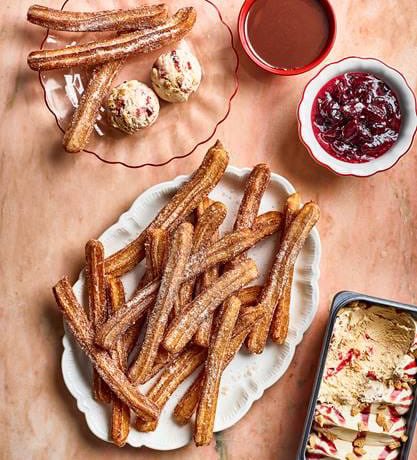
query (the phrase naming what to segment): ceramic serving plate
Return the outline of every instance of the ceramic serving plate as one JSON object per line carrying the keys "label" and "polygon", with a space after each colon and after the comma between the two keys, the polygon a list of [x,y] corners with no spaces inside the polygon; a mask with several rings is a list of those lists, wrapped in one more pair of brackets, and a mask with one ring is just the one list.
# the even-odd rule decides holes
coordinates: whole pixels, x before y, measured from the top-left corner
{"label": "ceramic serving plate", "polygon": [[[254,401],[260,398],[265,390],[279,380],[289,367],[296,348],[313,319],[318,305],[318,287],[320,252],[320,241],[317,229],[313,229],[297,261],[292,296],[289,335],[286,343],[280,347],[270,342],[262,355],[250,355],[242,349],[225,371],[222,379],[215,424],[215,432],[231,427],[247,413]],[[92,432],[102,440],[109,441],[109,408],[94,401],[91,395],[91,366],[68,332],[63,339],[62,373],[68,389],[77,401],[77,406],[85,415],[87,423]],[[119,249],[135,238],[149,223],[160,209],[188,177],[180,176],[173,180],[154,186],[138,197],[129,210],[121,216],[118,222],[105,231],[100,238],[108,255]],[[168,402],[163,411],[156,431],[152,433],[141,433],[132,428],[127,441],[131,446],[139,447],[143,446],[160,450],[171,450],[187,445],[192,439],[192,426],[178,426],[172,418],[173,409],[194,378],[195,374],[181,385]],[[225,203],[230,211],[221,230],[228,231],[232,228],[249,170],[229,167],[222,180],[210,196]],[[294,191],[294,187],[283,177],[273,173],[270,186],[263,199],[260,212],[282,208],[286,197]],[[256,284],[262,283],[271,262],[277,237],[264,241],[249,253],[256,261],[261,274]],[[144,268],[140,264],[135,271],[128,274],[123,278],[127,296],[131,295]],[[85,289],[84,276],[82,272],[74,287],[77,298],[85,305]],[[140,388],[146,392],[153,381]]]}

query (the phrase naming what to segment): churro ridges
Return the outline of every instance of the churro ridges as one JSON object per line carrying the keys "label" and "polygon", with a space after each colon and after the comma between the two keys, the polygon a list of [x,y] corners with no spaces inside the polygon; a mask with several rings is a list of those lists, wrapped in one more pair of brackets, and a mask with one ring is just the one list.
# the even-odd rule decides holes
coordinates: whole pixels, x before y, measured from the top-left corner
{"label": "churro ridges", "polygon": [[258,276],[258,271],[254,261],[249,259],[242,262],[233,269],[219,277],[217,281],[209,288],[196,297],[190,305],[186,309],[183,315],[175,318],[168,327],[165,338],[163,342],[163,346],[172,353],[176,353],[183,349],[192,338],[202,321],[220,305],[225,299]]}
{"label": "churro ridges", "polygon": [[[192,346],[175,357],[173,361],[166,368],[161,374],[158,379],[146,395],[155,402],[161,410],[169,398],[182,382],[196,370],[204,361],[207,355],[207,350],[196,346]],[[137,417],[135,427],[140,431],[145,432],[154,431],[157,425],[157,421],[144,421]]]}
{"label": "churro ridges", "polygon": [[244,229],[228,233],[205,249],[199,251],[191,256],[185,272],[185,278],[188,279],[205,271],[209,268],[218,264],[228,262],[243,252],[251,248],[257,243],[267,237],[275,233],[280,229],[282,222],[282,214],[275,211],[270,211],[257,217],[254,224],[251,229]]}
{"label": "churro ridges", "polygon": [[[87,242],[85,249],[86,265],[86,281],[88,297],[88,314],[94,330],[99,329],[107,319],[107,313],[106,284],[104,270],[104,249],[102,243],[96,240],[91,240]],[[111,402],[111,394],[108,388],[100,378],[96,371],[93,369],[93,397],[98,401],[109,403]]]}
{"label": "churro ridges", "polygon": [[[199,230],[204,235],[200,239],[199,245],[196,237],[195,252],[218,240],[220,235],[219,228],[226,216],[227,210],[223,203],[217,202],[213,202],[210,200],[205,200],[205,203],[197,209],[197,215],[196,234]],[[208,347],[213,315],[209,315],[203,322],[198,329],[194,337],[194,342],[199,346]],[[196,292],[198,293],[207,288],[216,280],[219,274],[219,267],[215,265],[211,267],[201,274],[196,284]]]}
{"label": "churro ridges", "polygon": [[95,68],[86,88],[76,109],[72,117],[70,124],[65,133],[63,140],[63,145],[66,151],[73,153],[79,152],[87,146],[95,124],[102,102],[104,98],[110,90],[112,82],[120,70],[124,62],[121,60],[109,62]]}
{"label": "churro ridges", "polygon": [[209,443],[213,435],[214,421],[216,412],[218,395],[221,377],[224,367],[224,363],[227,358],[228,343],[232,335],[233,329],[239,313],[240,307],[240,301],[232,295],[225,303],[224,313],[220,319],[218,328],[210,344],[204,371],[204,381],[200,400],[197,409],[196,422],[194,430],[194,439],[197,446],[205,445]]}
{"label": "churro ridges", "polygon": [[[279,344],[283,344],[284,343],[288,333],[291,298],[292,282],[293,280],[294,266],[290,272],[288,281],[283,290],[283,292],[279,299],[278,304],[275,309],[270,329],[270,336],[273,341]],[[284,214],[284,230],[281,238],[283,238],[291,223],[294,219],[301,206],[301,198],[299,193],[294,193],[287,198]]]}
{"label": "churro ridges", "polygon": [[33,5],[29,7],[27,14],[27,20],[33,24],[46,28],[54,30],[77,32],[104,31],[112,30],[120,32],[154,27],[163,23],[167,18],[167,9],[165,4],[158,5],[143,5],[136,8],[123,10],[119,9],[90,12],[78,12],[58,10],[38,5]]}
{"label": "churro ridges", "polygon": [[[130,428],[130,410],[128,406],[113,394],[112,397],[112,404],[110,430],[110,436],[114,443],[120,447],[124,445],[128,436]],[[123,285],[120,279],[111,278],[107,280],[107,288],[109,305],[109,309],[111,313],[115,312],[124,304],[125,298]],[[128,353],[126,345],[126,337],[119,339],[115,352],[111,354],[113,358],[118,364],[120,369],[125,372],[127,368]]]}
{"label": "churro ridges", "polygon": [[152,369],[159,346],[162,340],[169,314],[172,308],[183,278],[183,273],[192,248],[193,228],[192,224],[185,222],[179,226],[174,234],[168,252],[168,258],[163,273],[160,286],[155,305],[152,310],[149,316],[144,340],[141,349],[137,358],[131,366],[129,370],[129,377],[132,382],[142,383],[146,381],[148,375]]}
{"label": "churro ridges", "polygon": [[[257,217],[252,228],[230,233],[208,247],[191,256],[184,273],[184,281],[196,277],[207,269],[220,263],[228,262],[244,251],[250,248],[263,239],[277,232],[280,228],[282,221],[282,213],[271,211]],[[102,347],[108,349],[114,348],[117,339],[131,326],[146,313],[149,307],[154,303],[159,286],[160,280],[154,280],[139,291],[114,315],[110,318],[96,334],[96,343]]]}
{"label": "churro ridges", "polygon": [[235,221],[234,230],[238,230],[244,228],[248,228],[252,226],[254,221],[258,214],[261,201],[270,180],[270,168],[265,164],[258,164],[253,169],[249,175]]}
{"label": "churro ridges", "polygon": [[[196,253],[201,250],[205,249],[210,243],[214,234],[216,233],[219,227],[223,222],[226,216],[227,210],[223,203],[217,202],[211,202],[204,212],[198,219],[195,225],[193,241],[192,253]],[[192,278],[182,284],[175,305],[175,314],[178,315],[183,307],[191,301],[194,288],[194,279]]]}
{"label": "churro ridges", "polygon": [[73,45],[60,49],[32,51],[29,55],[27,61],[29,66],[32,70],[41,71],[70,68],[76,66],[95,66],[122,59],[137,54],[151,52],[178,41],[184,37],[192,28],[196,20],[196,10],[191,7],[180,8],[176,13],[161,24],[149,29],[120,34],[112,38],[99,40],[82,44]]}
{"label": "churro ridges", "polygon": [[275,260],[262,291],[259,303],[266,309],[265,317],[261,320],[250,334],[247,343],[249,350],[254,353],[261,353],[265,347],[273,314],[278,301],[283,292],[284,287],[288,282],[290,274],[294,266],[297,256],[310,232],[313,227],[318,221],[320,214],[319,208],[317,204],[311,202],[304,205],[290,225],[279,247]]}
{"label": "churro ridges", "polygon": [[[261,307],[254,307],[244,308],[241,303],[241,308],[227,350],[227,358],[224,364],[224,368],[230,363],[241,347],[248,333],[255,323],[264,316],[265,310]],[[173,416],[177,423],[183,425],[189,422],[197,406],[201,393],[201,389],[204,379],[204,368],[199,374],[175,407]]]}
{"label": "churro ridges", "polygon": [[75,339],[80,347],[88,357],[101,377],[111,389],[115,395],[133,410],[137,415],[146,420],[155,420],[159,415],[159,408],[151,401],[137,390],[129,381],[124,374],[119,368],[116,362],[111,358],[107,352],[102,350],[94,344],[94,332],[89,321],[82,308],[75,297],[70,284],[68,278],[63,278],[54,286],[53,291],[58,307],[63,315]]}
{"label": "churro ridges", "polygon": [[[188,181],[182,185],[173,197],[168,203],[158,214],[148,228],[162,228],[171,231],[175,229],[198,205],[203,198],[217,185],[223,175],[229,160],[229,156],[220,141],[217,141],[214,146],[209,149],[200,166]],[[120,276],[135,267],[144,258],[144,245],[146,237],[146,229],[138,238],[125,247],[106,259],[106,273]]]}

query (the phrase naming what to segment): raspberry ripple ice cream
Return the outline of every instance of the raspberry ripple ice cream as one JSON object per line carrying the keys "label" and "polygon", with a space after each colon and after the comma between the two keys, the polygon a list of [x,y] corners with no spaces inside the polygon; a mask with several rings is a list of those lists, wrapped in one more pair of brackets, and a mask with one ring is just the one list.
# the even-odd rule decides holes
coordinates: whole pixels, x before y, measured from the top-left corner
{"label": "raspberry ripple ice cream", "polygon": [[411,314],[390,308],[366,304],[362,302],[353,302],[347,307],[342,308],[337,315],[329,348],[314,418],[313,428],[309,438],[306,455],[307,459],[368,460],[393,460],[400,457],[401,444],[406,441],[407,422],[406,415],[412,404],[417,366],[417,321]]}

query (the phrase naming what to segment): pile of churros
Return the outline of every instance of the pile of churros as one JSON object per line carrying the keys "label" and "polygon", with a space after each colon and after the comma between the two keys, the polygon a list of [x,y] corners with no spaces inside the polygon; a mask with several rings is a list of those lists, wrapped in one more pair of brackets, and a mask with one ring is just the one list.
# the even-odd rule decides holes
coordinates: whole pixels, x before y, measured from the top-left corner
{"label": "pile of churros", "polygon": [[130,10],[111,10],[92,12],[73,12],[56,10],[36,5],[30,7],[27,14],[28,22],[50,29],[73,32],[103,32],[114,31],[116,36],[79,44],[71,45],[64,48],[32,51],[27,58],[29,67],[36,71],[47,71],[55,69],[65,69],[75,67],[88,67],[92,69],[92,75],[65,133],[63,143],[65,149],[72,153],[79,152],[87,146],[103,100],[110,90],[113,81],[128,57],[145,53],[149,53],[179,41],[192,29],[196,20],[196,10],[191,7],[180,8],[174,15],[169,16],[166,5],[144,5]]}
{"label": "pile of churros", "polygon": [[[219,141],[209,150],[200,166],[136,239],[113,255],[106,257],[100,241],[92,240],[86,244],[86,282],[88,293],[88,312],[77,301],[67,277],[59,281],[53,289],[57,304],[75,339],[94,366],[93,395],[96,400],[112,404],[110,437],[119,447],[125,444],[133,419],[133,426],[142,433],[156,430],[161,409],[182,382],[201,366],[200,372],[177,405],[172,417],[180,424],[189,423],[195,412],[194,439],[196,446],[207,445],[212,439],[220,384],[223,372],[245,342],[250,353],[263,353],[268,337],[278,344],[284,343],[288,332],[292,278],[296,259],[320,213],[318,205],[312,202],[302,205],[298,193],[288,196],[283,212],[273,211],[258,215],[261,200],[270,180],[270,170],[266,164],[255,165],[248,178],[233,229],[222,235],[219,229],[228,211],[223,203],[211,200],[208,196],[222,177],[228,164],[228,154]],[[273,265],[263,286],[249,285],[259,276],[256,264],[246,252],[260,241],[278,232],[280,236]],[[140,263],[144,258],[146,269],[132,297],[127,301],[121,277]],[[154,377],[155,381],[145,396],[137,387]]]}

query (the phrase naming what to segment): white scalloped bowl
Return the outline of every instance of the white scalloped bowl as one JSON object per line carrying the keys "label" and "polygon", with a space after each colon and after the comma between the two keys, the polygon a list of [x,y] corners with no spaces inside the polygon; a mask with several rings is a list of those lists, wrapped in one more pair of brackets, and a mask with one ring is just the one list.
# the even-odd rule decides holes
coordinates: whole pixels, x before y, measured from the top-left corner
{"label": "white scalloped bowl", "polygon": [[[411,147],[417,126],[416,103],[415,96],[405,78],[401,73],[377,59],[371,58],[349,57],[325,66],[306,86],[298,108],[299,137],[315,161],[325,167],[340,175],[350,175],[358,177],[367,177],[379,172],[389,169],[395,165],[399,160]],[[317,140],[313,130],[311,118],[312,107],[317,94],[328,81],[341,74],[354,71],[359,71],[372,73],[386,82],[396,94],[399,100],[402,117],[402,122],[398,140],[387,152],[378,158],[365,163],[351,163],[342,161],[334,157],[324,150]]]}
{"label": "white scalloped bowl", "polygon": [[[229,428],[243,417],[258,398],[285,373],[291,362],[296,348],[313,319],[317,310],[319,293],[318,286],[321,247],[318,231],[313,229],[296,262],[288,341],[280,347],[270,342],[262,355],[251,355],[241,350],[223,374],[215,423],[215,432]],[[90,387],[91,366],[67,330],[63,340],[62,370],[66,386],[77,401],[78,408],[85,414],[87,423],[92,432],[101,439],[109,442],[109,408],[93,400]],[[117,223],[104,232],[100,239],[104,245],[107,254],[113,253],[135,238],[148,224],[157,212],[188,177],[180,176],[172,181],[159,184],[149,189],[137,198],[129,210],[121,216]],[[173,420],[171,415],[176,404],[194,378],[195,374],[183,383],[170,399],[162,412],[157,430],[152,433],[141,433],[132,428],[127,440],[128,444],[135,447],[145,446],[156,450],[169,450],[186,446],[192,439],[192,426],[178,426]],[[228,167],[225,176],[210,196],[225,203],[229,211],[223,229],[230,229],[244,189],[245,180],[250,170]],[[287,196],[294,192],[294,187],[282,177],[273,173],[271,183],[263,199],[260,212],[281,208]],[[262,277],[255,284],[262,282],[272,259],[276,238],[269,238],[249,252],[256,261]],[[126,275],[123,280],[127,296],[131,295],[144,268],[140,265],[135,271]],[[81,303],[85,305],[84,277],[82,273],[74,286],[75,294]],[[145,392],[153,381],[140,388]]]}

